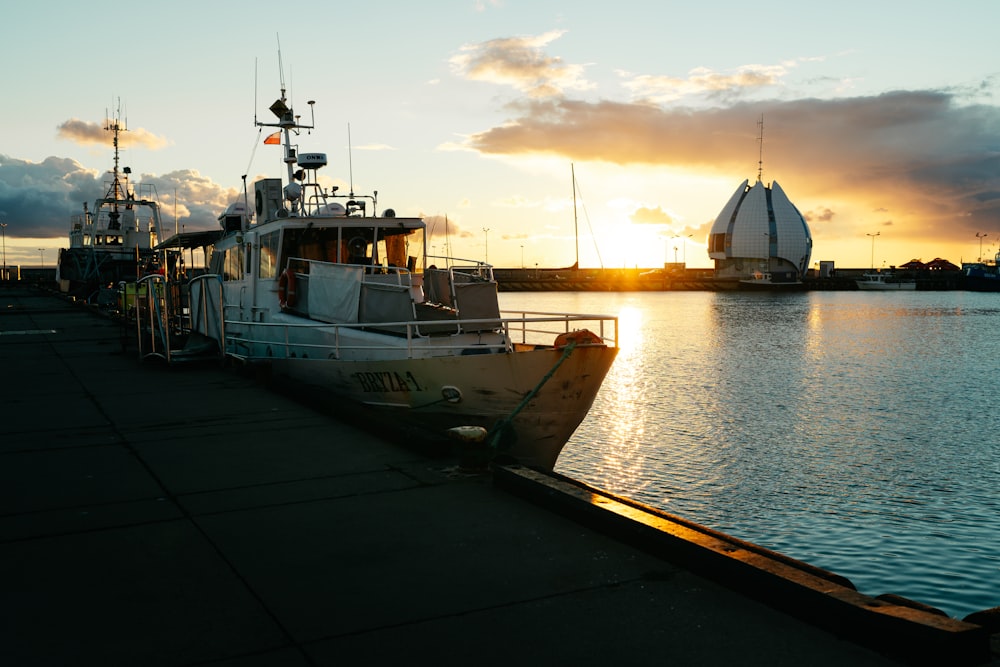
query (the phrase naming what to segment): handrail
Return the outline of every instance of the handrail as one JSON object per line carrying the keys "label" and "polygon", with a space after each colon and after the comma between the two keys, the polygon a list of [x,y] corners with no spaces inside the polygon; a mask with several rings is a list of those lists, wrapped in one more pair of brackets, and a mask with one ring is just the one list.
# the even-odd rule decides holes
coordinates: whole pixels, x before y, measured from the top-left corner
{"label": "handrail", "polygon": [[[216,340],[220,353],[225,354],[225,320],[222,312],[221,277],[216,274],[203,274],[185,282],[173,281],[161,274],[151,274],[136,280],[134,300],[135,308],[136,332],[140,359],[155,357],[163,359],[168,363],[173,363],[175,357],[183,358],[186,351],[174,345],[181,340],[188,340],[186,335],[196,330],[196,325],[202,325],[203,331],[209,331],[208,322],[210,317],[218,317],[218,336]],[[204,285],[198,312],[184,311],[190,304],[191,286]],[[219,286],[219,296],[215,298],[209,296],[212,280]],[[215,312],[212,303],[219,303],[219,312]]]}
{"label": "handrail", "polygon": [[[537,329],[524,326],[529,323],[562,322],[565,328],[560,333],[566,333],[572,330],[569,327],[570,322],[576,322],[591,321],[599,324],[599,331],[596,332],[602,340],[613,347],[618,347],[619,333],[619,324],[617,316],[604,315],[600,314],[574,313],[570,314],[520,310],[501,310],[501,316],[504,321],[520,323],[521,327],[522,343],[527,344],[527,333],[544,334],[552,333],[549,329]],[[614,323],[611,332],[606,331],[605,324],[609,320]],[[504,314],[505,313],[520,313],[516,316]],[[538,317],[528,317],[530,315]]]}
{"label": "handrail", "polygon": [[285,268],[293,270],[297,267],[305,266],[309,268],[309,272],[300,272],[306,275],[310,275],[312,265],[319,265],[344,269],[364,269],[362,282],[370,282],[380,284],[392,284],[384,282],[365,279],[370,276],[382,276],[395,275],[397,279],[396,284],[402,286],[408,286],[408,283],[403,281],[403,276],[419,275],[405,267],[376,265],[377,264],[357,264],[341,262],[334,262],[297,257],[289,257]]}
{"label": "handrail", "polygon": [[[170,310],[168,304],[164,303],[161,309],[160,298],[167,299],[166,290],[158,287],[166,284],[164,276],[157,273],[142,277],[136,283],[136,293],[134,297],[136,305],[137,338],[140,360],[152,356],[163,358],[170,362],[169,325],[168,319]],[[149,316],[149,352],[143,352],[143,314],[145,310]],[[162,344],[163,351],[157,351],[157,334]],[[140,300],[145,300],[145,309],[139,308]],[[146,287],[144,296],[140,295],[142,285]]]}
{"label": "handrail", "polygon": [[[379,328],[404,328],[407,342],[405,348],[380,344],[344,344],[341,339],[341,331],[373,329],[372,323],[322,323],[306,319],[296,322],[251,322],[224,319],[222,323],[249,329],[283,328],[283,335],[264,338],[240,336],[226,339],[226,343],[279,345],[285,348],[287,356],[289,348],[332,350],[333,356],[338,359],[345,350],[384,350],[405,351],[407,358],[412,357],[417,349],[443,351],[469,349],[469,338],[450,334],[442,336],[419,335],[419,327],[434,323],[419,321],[402,321],[378,323]],[[597,335],[611,347],[618,348],[618,317],[607,315],[549,313],[526,311],[521,317],[509,317],[445,321],[457,328],[471,328],[475,325],[488,325],[497,328],[503,342],[487,342],[476,345],[484,349],[502,351],[508,348],[508,341],[513,341],[517,333],[521,344],[552,344],[554,336],[573,331],[572,323],[591,323],[598,327]],[[329,331],[334,337],[333,344],[290,342],[289,333],[296,329],[317,329]],[[441,343],[450,336],[454,337],[454,344]],[[434,345],[424,346],[416,343],[434,341]]]}

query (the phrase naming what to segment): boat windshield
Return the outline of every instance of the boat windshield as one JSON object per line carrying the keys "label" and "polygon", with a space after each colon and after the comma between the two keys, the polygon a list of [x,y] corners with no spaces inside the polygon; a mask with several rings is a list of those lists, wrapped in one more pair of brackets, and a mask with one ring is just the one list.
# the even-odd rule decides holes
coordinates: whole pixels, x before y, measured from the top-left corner
{"label": "boat windshield", "polygon": [[[261,277],[276,278],[279,272],[276,268],[285,266],[291,257],[307,260],[357,265],[405,268],[413,272],[422,270],[419,261],[423,254],[423,235],[419,229],[402,227],[358,226],[309,227],[303,228],[285,227],[278,252],[271,234],[261,238]],[[264,257],[268,252],[276,261]]]}

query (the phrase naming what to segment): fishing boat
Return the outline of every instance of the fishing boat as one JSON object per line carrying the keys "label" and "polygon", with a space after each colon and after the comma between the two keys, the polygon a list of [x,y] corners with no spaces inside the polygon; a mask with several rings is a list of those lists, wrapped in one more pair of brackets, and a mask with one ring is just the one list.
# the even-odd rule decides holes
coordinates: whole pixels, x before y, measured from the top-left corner
{"label": "fishing boat", "polygon": [[398,431],[414,441],[452,441],[542,469],[552,469],[565,443],[587,414],[618,352],[618,322],[615,316],[562,313],[501,312],[493,267],[484,262],[427,254],[425,221],[397,215],[390,207],[379,212],[378,193],[363,195],[320,186],[316,174],[327,165],[326,153],[301,152],[293,140],[316,125],[314,113],[308,126],[292,112],[283,85],[280,97],[270,108],[277,122],[254,121],[259,128],[277,128],[264,142],[282,144],[285,178],[264,178],[254,183],[251,207],[249,192],[220,216],[221,237],[213,242],[208,272],[178,287],[168,275],[152,275],[136,321],[141,354],[180,362],[212,341],[221,355],[247,364],[266,365],[271,375],[328,404],[361,416],[375,429]]}
{"label": "fishing boat", "polygon": [[912,279],[899,277],[891,273],[873,272],[863,274],[863,278],[854,280],[859,290],[916,290],[916,281]]}
{"label": "fishing boat", "polygon": [[981,292],[1000,292],[1000,253],[997,253],[992,262],[988,261],[971,263],[963,263],[962,268],[964,289]]}
{"label": "fishing boat", "polygon": [[117,298],[117,285],[123,281],[135,283],[143,268],[156,257],[152,250],[158,239],[162,240],[160,209],[155,189],[151,184],[132,185],[129,181],[131,170],[128,166],[120,168],[119,135],[128,130],[118,115],[107,119],[104,130],[111,134],[114,148],[113,166],[104,196],[96,199],[92,209],[84,202],[82,212],[71,216],[68,247],[60,250],[57,265],[57,279],[61,292],[75,297],[108,305]]}
{"label": "fishing boat", "polygon": [[769,271],[758,271],[754,272],[751,276],[740,280],[741,287],[745,289],[778,290],[789,290],[804,289],[804,285],[801,281],[794,278],[794,275],[789,275],[783,274],[777,277]]}

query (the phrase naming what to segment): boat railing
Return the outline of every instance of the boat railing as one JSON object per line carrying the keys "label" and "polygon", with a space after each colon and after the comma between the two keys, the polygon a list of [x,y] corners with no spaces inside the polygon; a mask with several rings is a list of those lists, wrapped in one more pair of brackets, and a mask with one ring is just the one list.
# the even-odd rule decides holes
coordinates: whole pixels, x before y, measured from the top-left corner
{"label": "boat railing", "polygon": [[152,274],[141,278],[136,282],[134,292],[131,296],[134,302],[137,339],[140,359],[156,357],[171,361],[171,350],[170,339],[176,315],[181,309],[173,297],[172,291],[163,274]]}
{"label": "boat railing", "polygon": [[[353,335],[350,342],[344,340],[342,333],[353,330],[372,330],[372,323],[263,322],[224,321],[226,331],[243,330],[237,335],[226,334],[226,349],[232,356],[241,357],[236,348],[264,344],[271,346],[271,352],[276,358],[305,357],[317,359],[340,358],[353,351],[401,353],[408,358],[429,353],[497,353],[509,351],[513,345],[542,347],[555,345],[559,335],[585,329],[593,332],[608,346],[618,348],[618,320],[616,316],[604,315],[523,312],[501,319],[495,336],[479,336],[475,338],[459,335],[430,337],[421,335],[420,330],[426,322],[404,321],[379,323],[379,327],[404,332],[392,338],[393,343],[359,342]],[[498,320],[488,318],[456,321],[461,330],[472,331],[488,326],[495,327]],[[307,342],[300,340],[299,331],[321,331],[329,335],[321,342]],[[407,340],[405,347],[398,344],[399,338]],[[316,350],[318,354],[310,355],[309,350]]]}
{"label": "boat railing", "polygon": [[152,274],[122,285],[122,298],[125,308],[134,316],[140,359],[160,358],[169,363],[182,359],[205,356],[204,348],[194,355],[184,348],[192,335],[199,334],[204,339],[213,341],[216,356],[222,353],[225,337],[221,278],[214,274],[204,274],[185,281],[171,280],[163,274]]}
{"label": "boat railing", "polygon": [[448,271],[450,275],[457,273],[488,281],[494,281],[493,266],[483,261],[446,256],[426,255],[427,270],[437,270]]}
{"label": "boat railing", "polygon": [[293,271],[299,276],[307,280],[314,272],[314,267],[321,267],[326,272],[360,274],[362,283],[391,284],[401,286],[410,286],[418,275],[406,268],[389,265],[361,264],[343,263],[310,259],[299,257],[289,257],[286,269]]}
{"label": "boat railing", "polygon": [[[358,321],[387,325],[402,321],[429,319],[438,322],[446,320],[453,326],[460,320],[467,322],[477,321],[476,328],[465,331],[481,331],[496,328],[500,317],[496,283],[489,264],[462,259],[463,264],[454,263],[444,269],[428,268],[422,273],[415,273],[404,267],[338,263],[291,257],[285,269],[294,273],[296,282],[296,311],[312,319],[332,323]],[[427,322],[424,328],[440,330],[442,325]]]}
{"label": "boat railing", "polygon": [[598,335],[605,344],[617,348],[619,339],[619,324],[617,316],[593,314],[569,314],[519,310],[517,311],[501,311],[502,321],[506,324],[505,328],[512,341],[525,345],[551,344],[554,337],[582,329],[587,329]]}
{"label": "boat railing", "polygon": [[[230,355],[239,358],[238,348],[264,344],[270,346],[270,353],[276,358],[288,358],[339,359],[353,351],[378,352],[392,352],[410,358],[417,356],[418,349],[424,351],[431,349],[445,354],[473,349],[481,353],[499,353],[509,349],[505,337],[497,336],[496,342],[478,341],[472,345],[467,338],[436,339],[432,348],[416,343],[428,340],[417,333],[419,322],[392,322],[380,326],[404,330],[404,334],[394,336],[393,341],[405,337],[406,346],[375,342],[344,341],[343,334],[348,331],[369,329],[371,324],[343,323],[331,324],[314,322],[295,323],[287,322],[244,322],[233,320],[226,322],[228,330],[238,327],[244,330],[240,334],[226,336],[227,350]],[[312,333],[320,331],[329,335],[321,342],[311,342],[299,340],[299,331]],[[259,335],[246,335],[257,330]],[[309,354],[309,350],[316,350],[315,354]]]}

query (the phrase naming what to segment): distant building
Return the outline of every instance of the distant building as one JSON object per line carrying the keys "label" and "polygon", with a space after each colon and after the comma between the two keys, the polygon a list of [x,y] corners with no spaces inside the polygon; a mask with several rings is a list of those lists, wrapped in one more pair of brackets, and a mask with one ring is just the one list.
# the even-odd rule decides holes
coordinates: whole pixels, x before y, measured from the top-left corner
{"label": "distant building", "polygon": [[905,270],[923,270],[946,271],[960,271],[959,267],[947,260],[942,258],[937,258],[925,263],[918,259],[914,259],[898,267]]}
{"label": "distant building", "polygon": [[708,246],[709,257],[715,261],[715,274],[717,278],[736,279],[752,278],[756,274],[767,273],[776,281],[789,282],[802,280],[809,266],[813,243],[810,230],[803,216],[775,181],[769,187],[759,180],[752,187],[745,179],[717,217],[711,229]]}

